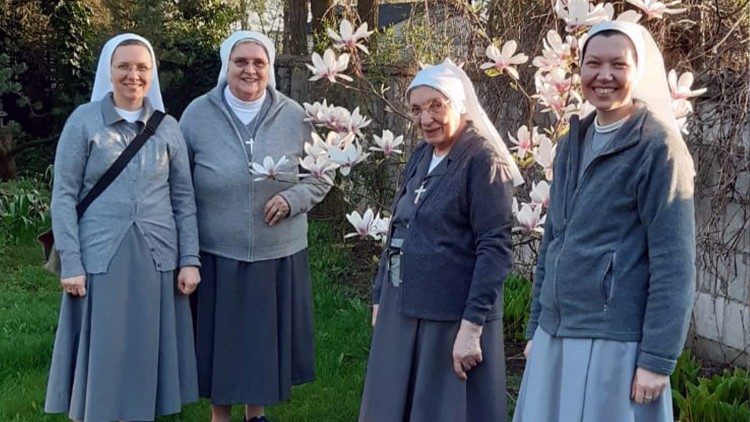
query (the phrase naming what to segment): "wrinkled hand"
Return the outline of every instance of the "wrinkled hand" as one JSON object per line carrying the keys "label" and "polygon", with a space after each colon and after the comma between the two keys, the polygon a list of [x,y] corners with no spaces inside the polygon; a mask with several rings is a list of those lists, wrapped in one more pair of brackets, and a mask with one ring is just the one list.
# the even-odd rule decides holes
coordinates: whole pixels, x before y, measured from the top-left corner
{"label": "wrinkled hand", "polygon": [[273,226],[289,215],[290,211],[290,207],[284,198],[280,195],[275,195],[269,200],[265,206],[264,215],[265,213],[265,221],[268,225]]}
{"label": "wrinkled hand", "polygon": [[187,295],[191,294],[196,288],[200,281],[200,276],[199,269],[194,266],[187,266],[181,268],[178,274],[177,281],[177,285],[178,289],[182,294]]}
{"label": "wrinkled hand", "polygon": [[60,281],[62,287],[64,291],[74,296],[86,296],[86,275],[81,275],[68,278],[62,278]]}
{"label": "wrinkled hand", "polygon": [[379,307],[379,304],[374,304],[372,308],[371,324],[373,328],[375,326],[377,319]]}
{"label": "wrinkled hand", "polygon": [[531,352],[532,346],[532,341],[534,340],[529,340],[526,344],[525,348],[523,352],[524,355],[526,359],[528,359]]}
{"label": "wrinkled hand", "polygon": [[669,381],[669,376],[657,373],[638,367],[635,372],[631,390],[631,399],[640,404],[647,404],[657,400],[666,387]]}
{"label": "wrinkled hand", "polygon": [[454,343],[452,355],[453,359],[454,371],[460,380],[466,380],[468,371],[477,365],[482,362],[482,354],[480,342],[480,338],[482,333],[482,326],[477,325],[466,320],[462,320],[456,339]]}

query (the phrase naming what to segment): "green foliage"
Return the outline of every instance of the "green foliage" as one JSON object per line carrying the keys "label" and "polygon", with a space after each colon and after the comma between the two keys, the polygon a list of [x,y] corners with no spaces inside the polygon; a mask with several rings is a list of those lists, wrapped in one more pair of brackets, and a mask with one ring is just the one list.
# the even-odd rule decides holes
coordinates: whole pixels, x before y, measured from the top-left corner
{"label": "green foliage", "polygon": [[10,182],[0,182],[0,249],[16,244],[20,238],[36,232],[43,225],[49,223],[49,193],[46,183],[29,178],[25,178]]}
{"label": "green foliage", "polygon": [[519,275],[515,274],[511,274],[505,279],[504,290],[504,335],[507,340],[523,340],[525,337],[525,331],[530,313],[532,286],[531,282]]}
{"label": "green foliage", "polygon": [[[17,77],[26,71],[27,67],[25,63],[12,63],[9,56],[4,53],[0,53],[0,96],[10,93],[16,94],[19,98],[19,107],[28,104],[28,99],[22,92],[22,86],[18,81]],[[0,102],[0,123],[6,115],[3,104]]]}
{"label": "green foliage", "polygon": [[750,378],[747,371],[737,367],[734,371],[726,370],[721,374],[717,374],[709,379],[700,377],[701,366],[691,355],[689,351],[685,351],[678,360],[676,368],[670,379],[675,410],[675,415],[680,421],[697,422],[709,421],[714,422],[750,420]]}

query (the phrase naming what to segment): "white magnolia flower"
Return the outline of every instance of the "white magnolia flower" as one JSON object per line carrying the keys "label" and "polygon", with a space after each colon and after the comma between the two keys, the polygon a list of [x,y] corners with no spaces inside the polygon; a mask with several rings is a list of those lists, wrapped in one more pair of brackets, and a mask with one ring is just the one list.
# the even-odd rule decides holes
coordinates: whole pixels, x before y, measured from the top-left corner
{"label": "white magnolia flower", "polygon": [[352,116],[350,111],[344,107],[336,106],[330,106],[324,118],[323,125],[329,129],[341,133],[346,133],[351,132],[352,122]]}
{"label": "white magnolia flower", "polygon": [[618,21],[623,22],[638,23],[642,17],[642,14],[639,13],[633,10],[627,10],[620,14],[615,20]]}
{"label": "white magnolia flower", "polygon": [[326,154],[320,154],[318,155],[308,155],[303,158],[305,159],[299,159],[300,166],[304,169],[309,172],[309,176],[314,178],[323,180],[326,184],[333,185],[334,181],[329,173],[334,172],[338,166],[337,164],[331,162],[329,156]]}
{"label": "white magnolia flower", "polygon": [[367,153],[364,153],[360,144],[355,142],[349,144],[345,147],[341,149],[337,148],[329,148],[329,154],[331,162],[339,165],[339,171],[342,176],[348,176],[352,167],[366,159],[371,154]]}
{"label": "white magnolia flower", "polygon": [[580,78],[576,73],[568,77],[568,72],[562,68],[556,68],[548,72],[545,76],[541,76],[546,84],[553,86],[559,93],[563,95],[569,91],[573,85],[579,82]]}
{"label": "white magnolia flower", "polygon": [[543,72],[549,72],[557,68],[567,68],[569,61],[573,58],[574,52],[577,48],[577,39],[571,35],[567,35],[564,42],[562,38],[556,30],[550,30],[543,42],[542,56],[536,56],[531,63]]}
{"label": "white magnolia flower", "polygon": [[513,197],[512,204],[512,214],[515,218],[516,217],[519,211],[519,205],[518,201],[516,197]]}
{"label": "white magnolia flower", "polygon": [[557,81],[556,77],[549,74],[545,74],[538,72],[535,76],[535,81],[536,93],[533,97],[538,98],[541,104],[546,107],[543,112],[553,111],[559,117],[564,115],[569,104],[575,101],[581,102],[582,100],[579,93],[575,90],[569,90],[566,92],[561,92],[558,88],[563,81]]}
{"label": "white magnolia flower", "polygon": [[576,33],[583,29],[591,26],[597,23],[610,20],[608,13],[612,7],[610,3],[602,4],[592,5],[589,0],[568,0],[567,5],[560,0],[556,0],[554,7],[555,12],[566,24],[566,30],[571,33]]}
{"label": "white magnolia flower", "polygon": [[354,228],[355,228],[356,232],[346,234],[343,238],[348,238],[356,236],[365,237],[371,233],[372,225],[375,215],[372,209],[368,208],[361,216],[356,210],[351,213],[346,215],[347,219]]}
{"label": "white magnolia flower", "polygon": [[325,98],[322,103],[320,102],[316,102],[312,104],[305,102],[303,106],[308,117],[303,120],[310,122],[315,125],[321,125],[325,123],[328,114],[330,109],[333,105],[329,106]]}
{"label": "white magnolia flower", "polygon": [[315,157],[319,155],[327,155],[328,151],[328,146],[327,141],[322,139],[314,130],[311,134],[311,142],[305,143],[304,148],[305,154]]}
{"label": "white magnolia flower", "polygon": [[515,40],[510,40],[503,45],[502,50],[498,49],[495,45],[489,45],[486,49],[486,56],[493,61],[482,64],[480,68],[484,70],[489,69],[495,69],[500,73],[505,71],[516,80],[519,76],[517,69],[513,66],[525,63],[528,61],[528,56],[522,53],[516,54],[517,44]]}
{"label": "white magnolia flower", "polygon": [[251,163],[250,173],[261,176],[254,179],[256,181],[267,179],[276,179],[279,175],[288,174],[280,171],[280,168],[290,161],[284,156],[279,158],[278,162],[274,162],[273,158],[267,155],[263,160],[262,164],[256,163]]}
{"label": "white magnolia flower", "polygon": [[543,180],[538,183],[533,183],[531,193],[530,191],[531,204],[536,206],[540,206],[545,209],[549,207],[550,193],[550,184],[546,181]]}
{"label": "white magnolia flower", "polygon": [[668,82],[673,100],[682,100],[702,95],[708,90],[705,88],[694,90],[690,90],[694,80],[693,74],[690,72],[686,72],[679,76],[678,78],[676,70],[673,69],[668,72]]}
{"label": "white magnolia flower", "polygon": [[349,81],[353,80],[351,77],[342,73],[347,69],[349,61],[349,54],[345,53],[341,54],[337,59],[332,49],[326,49],[322,57],[318,53],[314,52],[312,55],[312,65],[308,64],[306,65],[314,75],[308,79],[311,81],[315,81],[322,78],[326,78],[332,83],[336,82],[336,77]]}
{"label": "white magnolia flower", "polygon": [[687,8],[677,8],[669,9],[681,3],[681,0],[675,0],[666,2],[662,2],[657,0],[625,0],[629,3],[637,7],[647,14],[649,19],[653,18],[662,19],[664,14],[675,14],[684,12]]}
{"label": "white magnolia flower", "polygon": [[533,127],[531,133],[525,124],[517,130],[517,137],[513,137],[509,131],[508,136],[510,140],[515,145],[509,149],[517,151],[518,158],[522,160],[526,157],[526,155],[532,151],[537,143],[537,139],[539,135],[537,127]]}
{"label": "white magnolia flower", "polygon": [[548,181],[552,181],[553,177],[553,169],[552,167],[555,155],[556,147],[549,138],[545,137],[539,139],[539,145],[534,152],[535,162],[543,168],[545,172],[545,176]]}
{"label": "white magnolia flower", "polygon": [[680,98],[672,101],[672,107],[673,113],[676,119],[680,119],[681,118],[686,117],[693,112],[693,107],[690,101],[684,98]]}
{"label": "white magnolia flower", "polygon": [[375,217],[371,225],[370,231],[370,235],[373,239],[378,240],[383,239],[384,241],[388,234],[390,225],[390,218],[386,217],[381,218],[378,213]]}
{"label": "white magnolia flower", "polygon": [[527,232],[529,233],[534,232],[544,234],[543,226],[546,219],[546,215],[541,217],[542,207],[522,202],[521,207],[516,216],[519,226],[513,228],[512,232]]}
{"label": "white magnolia flower", "polygon": [[349,126],[348,131],[355,133],[359,136],[363,136],[362,135],[361,129],[369,125],[373,121],[365,116],[361,115],[359,111],[359,107],[356,107],[350,115],[349,120]]}
{"label": "white magnolia flower", "polygon": [[370,147],[369,150],[372,151],[381,151],[387,158],[393,154],[401,154],[403,150],[397,149],[403,142],[403,135],[394,138],[394,134],[389,130],[383,130],[382,137],[376,135],[372,135],[377,146]]}
{"label": "white magnolia flower", "polygon": [[351,50],[358,48],[365,53],[369,55],[369,52],[365,45],[358,41],[368,38],[374,31],[367,31],[368,25],[366,22],[361,25],[354,32],[353,25],[347,19],[343,19],[340,24],[338,34],[332,28],[327,28],[327,34],[332,39],[334,47],[338,49],[347,48]]}
{"label": "white magnolia flower", "polygon": [[355,138],[355,134],[351,132],[339,133],[341,132],[330,131],[325,139],[326,147],[327,152],[337,149],[343,149],[349,146],[353,142]]}

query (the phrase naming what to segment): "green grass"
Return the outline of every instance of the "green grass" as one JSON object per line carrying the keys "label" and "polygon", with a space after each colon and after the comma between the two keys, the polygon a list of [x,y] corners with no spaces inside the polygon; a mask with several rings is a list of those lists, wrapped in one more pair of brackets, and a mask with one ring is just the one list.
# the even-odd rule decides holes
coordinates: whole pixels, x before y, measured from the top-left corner
{"label": "green grass", "polygon": [[[333,246],[335,242],[326,226],[313,222],[309,235],[315,309],[316,343],[316,382],[293,388],[291,400],[267,410],[270,419],[277,421],[305,421],[309,420],[356,421],[370,340],[369,306],[346,287],[333,283],[343,275],[348,264],[346,252]],[[0,251],[0,381],[0,421],[67,421],[64,416],[43,414],[43,403],[61,293],[56,279],[40,267],[40,252],[33,238],[26,236],[17,245]],[[209,408],[206,400],[198,403],[186,406],[180,415],[160,418],[157,421],[209,421]],[[233,420],[241,420],[241,410],[238,406],[233,413]]]}

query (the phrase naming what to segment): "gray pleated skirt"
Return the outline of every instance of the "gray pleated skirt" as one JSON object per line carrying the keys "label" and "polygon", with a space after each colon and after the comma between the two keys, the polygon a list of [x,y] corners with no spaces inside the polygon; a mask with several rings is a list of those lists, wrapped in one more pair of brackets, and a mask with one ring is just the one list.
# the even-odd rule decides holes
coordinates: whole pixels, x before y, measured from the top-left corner
{"label": "gray pleated skirt", "polygon": [[506,384],[503,339],[502,319],[485,322],[481,339],[483,362],[469,371],[467,381],[461,381],[453,371],[452,349],[461,322],[442,322],[408,317],[398,312],[398,289],[389,282],[385,282],[382,291],[377,322],[374,329],[359,419],[360,422],[397,422],[401,421],[418,422],[493,422],[506,420]]}
{"label": "gray pleated skirt", "polygon": [[531,352],[524,373],[513,421],[520,422],[554,421],[611,422],[673,422],[671,388],[667,387],[657,400],[648,404],[640,405],[631,400],[631,388],[639,346],[639,342],[624,342],[599,339],[565,338],[554,337],[539,327],[535,331]]}
{"label": "gray pleated skirt", "polygon": [[66,413],[71,419],[92,422],[119,420],[138,421],[152,420],[157,416],[181,412],[182,405],[198,400],[195,354],[188,297],[178,293],[173,271],[158,272],[142,235],[134,224],[125,236],[111,262],[107,274],[87,274],[87,295],[80,297],[63,294],[45,402],[45,411],[49,413]]}
{"label": "gray pleated skirt", "polygon": [[243,262],[206,253],[201,254],[202,280],[197,290],[191,297],[193,306],[200,396],[208,398],[214,405],[250,404],[267,406],[289,399],[291,386],[314,381],[314,351],[313,306],[307,249],[286,257],[254,262]]}

